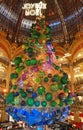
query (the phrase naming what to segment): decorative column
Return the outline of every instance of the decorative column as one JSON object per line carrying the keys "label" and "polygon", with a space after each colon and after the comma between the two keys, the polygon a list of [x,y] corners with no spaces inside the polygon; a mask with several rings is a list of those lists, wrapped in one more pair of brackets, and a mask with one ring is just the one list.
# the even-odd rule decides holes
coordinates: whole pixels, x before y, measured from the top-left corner
{"label": "decorative column", "polygon": [[9,88],[10,79],[11,67],[11,62],[9,60],[8,70],[7,70],[6,83],[6,91],[8,94]]}
{"label": "decorative column", "polygon": [[73,65],[74,64],[70,63],[69,72],[70,70],[71,82],[70,80],[71,84],[71,92],[74,93],[74,89],[75,91],[74,86],[74,74]]}

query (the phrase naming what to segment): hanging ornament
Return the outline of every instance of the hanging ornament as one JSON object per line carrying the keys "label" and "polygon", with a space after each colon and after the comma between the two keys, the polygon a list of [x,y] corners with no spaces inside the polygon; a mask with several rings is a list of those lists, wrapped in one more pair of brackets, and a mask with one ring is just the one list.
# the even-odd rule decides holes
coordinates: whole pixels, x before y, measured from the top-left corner
{"label": "hanging ornament", "polygon": [[31,65],[31,60],[26,60],[26,65],[29,66]]}
{"label": "hanging ornament", "polygon": [[45,97],[47,101],[51,101],[52,99],[53,98],[51,93],[46,93]]}
{"label": "hanging ornament", "polygon": [[27,97],[27,93],[26,92],[22,92],[21,94],[22,98],[26,98]]}
{"label": "hanging ornament", "polygon": [[59,91],[58,90],[58,84],[51,84],[50,89],[55,92]]}
{"label": "hanging ornament", "polygon": [[23,60],[19,57],[16,57],[14,60],[15,65],[19,65],[22,61]]}
{"label": "hanging ornament", "polygon": [[13,89],[16,90],[17,89],[17,85],[13,85]]}
{"label": "hanging ornament", "polygon": [[40,87],[39,86],[37,90],[39,95],[43,95],[45,92],[45,87],[41,86]]}
{"label": "hanging ornament", "polygon": [[59,82],[58,87],[61,91],[63,89],[63,85],[60,83]]}
{"label": "hanging ornament", "polygon": [[51,107],[55,107],[56,106],[56,102],[55,101],[51,101],[50,105]]}
{"label": "hanging ornament", "polygon": [[6,100],[7,105],[8,104],[12,104],[14,101],[14,94],[15,93],[11,92],[7,95]]}
{"label": "hanging ornament", "polygon": [[19,104],[20,106],[21,98],[19,96],[17,97],[15,97],[14,102],[14,104],[18,106]]}
{"label": "hanging ornament", "polygon": [[48,77],[45,77],[44,80],[44,82],[48,82]]}
{"label": "hanging ornament", "polygon": [[10,76],[11,79],[15,79],[18,78],[18,73],[12,73]]}
{"label": "hanging ornament", "polygon": [[46,101],[42,101],[41,103],[42,107],[46,107],[47,106],[47,102]]}
{"label": "hanging ornament", "polygon": [[34,99],[30,97],[29,97],[26,102],[27,105],[29,106],[33,106],[34,104]]}
{"label": "hanging ornament", "polygon": [[37,62],[36,58],[32,58],[31,61],[31,65],[36,65],[37,63]]}
{"label": "hanging ornament", "polygon": [[44,71],[40,71],[39,73],[39,77],[42,78],[44,77],[45,73]]}
{"label": "hanging ornament", "polygon": [[38,107],[40,106],[40,102],[38,101],[39,100],[35,101],[35,106]]}
{"label": "hanging ornament", "polygon": [[64,84],[68,84],[68,81],[66,77],[64,75],[61,79],[61,83]]}
{"label": "hanging ornament", "polygon": [[39,84],[41,82],[40,78],[36,78],[36,82]]}

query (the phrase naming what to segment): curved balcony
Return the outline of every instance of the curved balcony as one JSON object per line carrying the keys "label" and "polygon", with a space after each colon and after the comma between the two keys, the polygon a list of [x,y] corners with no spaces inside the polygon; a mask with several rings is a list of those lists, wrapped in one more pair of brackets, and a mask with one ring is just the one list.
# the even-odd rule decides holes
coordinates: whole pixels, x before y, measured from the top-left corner
{"label": "curved balcony", "polygon": [[[83,62],[83,58],[79,59],[74,62],[73,63],[72,65],[75,66]],[[61,67],[69,67],[71,65],[69,63],[65,63],[67,64],[62,64]]]}
{"label": "curved balcony", "polygon": [[73,66],[75,66],[83,62],[83,58],[77,60],[74,62],[73,61]]}
{"label": "curved balcony", "polygon": [[83,112],[83,101],[75,101],[74,104],[71,105],[71,111],[78,111],[76,110],[81,111]]}
{"label": "curved balcony", "polygon": [[75,86],[82,85],[83,83],[83,79],[80,78],[80,79],[75,82],[74,85]]}

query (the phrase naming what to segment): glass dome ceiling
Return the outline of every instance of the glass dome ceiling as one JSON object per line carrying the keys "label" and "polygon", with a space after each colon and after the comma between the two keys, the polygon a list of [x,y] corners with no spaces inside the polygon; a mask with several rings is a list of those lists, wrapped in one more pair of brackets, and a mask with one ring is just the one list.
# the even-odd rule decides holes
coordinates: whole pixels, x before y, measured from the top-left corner
{"label": "glass dome ceiling", "polygon": [[[60,43],[60,44],[63,43],[68,42],[66,43],[71,43],[71,42],[74,38],[75,34],[80,30],[80,26],[82,23],[83,12],[82,1],[80,0],[60,0],[42,0],[42,1],[47,3],[47,8],[44,12],[44,13],[46,20],[50,22],[50,25],[52,29],[52,33],[53,39],[54,41]],[[2,0],[0,4],[0,28],[1,30],[5,30],[7,33],[7,38],[12,41],[15,42],[15,41],[18,42],[19,45],[23,42],[25,41],[27,35],[28,37],[29,33],[29,30],[33,23],[34,23],[35,19],[35,17],[33,16],[25,16],[24,14],[24,10],[22,10],[22,8],[23,4],[28,2],[33,3],[37,3],[41,1],[39,0]]]}

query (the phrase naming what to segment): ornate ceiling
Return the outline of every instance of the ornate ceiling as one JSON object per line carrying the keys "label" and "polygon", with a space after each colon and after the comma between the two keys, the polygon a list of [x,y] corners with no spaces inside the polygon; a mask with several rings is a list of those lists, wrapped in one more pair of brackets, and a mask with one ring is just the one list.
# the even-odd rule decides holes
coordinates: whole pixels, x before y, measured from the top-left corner
{"label": "ornate ceiling", "polygon": [[[73,40],[75,35],[81,28],[83,13],[82,14],[83,10],[82,4],[83,4],[81,0],[50,0],[42,0],[42,1],[47,3],[47,7],[46,11],[43,12],[45,16],[46,20],[50,22],[50,25],[52,29],[52,36],[53,40],[62,46],[65,45],[62,43],[67,43],[71,44],[72,40]],[[22,44],[26,39],[26,38],[29,34],[29,30],[32,24],[35,20],[35,17],[31,16],[25,16],[24,11],[22,8],[23,4],[28,2],[33,3],[37,3],[41,1],[39,0],[0,0],[0,29],[6,31],[7,33],[7,37],[10,41],[19,43],[18,44],[18,45]]]}

